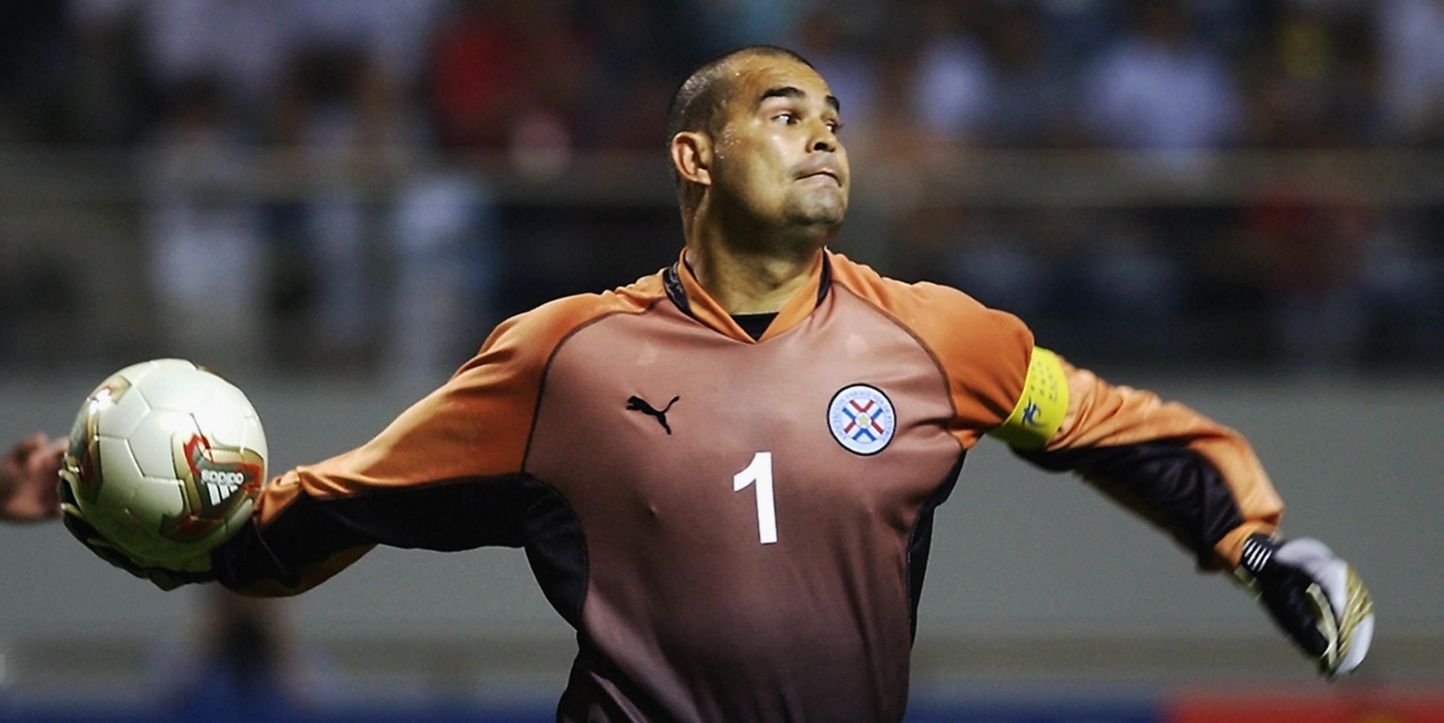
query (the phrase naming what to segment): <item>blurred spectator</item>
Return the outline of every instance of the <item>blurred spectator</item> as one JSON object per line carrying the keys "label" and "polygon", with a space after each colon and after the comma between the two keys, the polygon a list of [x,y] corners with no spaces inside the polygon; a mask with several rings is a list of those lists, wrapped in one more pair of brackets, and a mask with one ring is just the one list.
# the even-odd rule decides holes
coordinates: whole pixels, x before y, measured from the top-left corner
{"label": "blurred spectator", "polygon": [[[675,245],[675,214],[617,199],[583,205],[556,199],[558,189],[574,190],[581,156],[593,176],[610,174],[618,149],[655,153],[660,188],[666,181],[659,136],[666,105],[681,74],[705,57],[746,42],[774,42],[800,49],[834,84],[859,173],[853,223],[840,244],[896,274],[943,277],[1046,327],[1060,310],[1174,320],[1218,316],[1278,332],[1281,349],[1321,335],[1293,330],[1323,327],[1337,338],[1321,355],[1348,356],[1377,341],[1423,350],[1444,297],[1437,199],[1426,196],[1418,214],[1395,208],[1359,213],[1365,224],[1313,198],[1304,212],[1266,192],[1250,196],[1205,161],[1220,147],[1339,149],[1444,142],[1444,0],[1275,0],[887,2],[584,0],[71,0],[65,4],[22,0],[0,12],[0,143],[124,145],[156,139],[144,203],[96,201],[91,210],[122,240],[137,214],[149,238],[146,257],[169,353],[244,355],[300,335],[310,342],[280,358],[433,375],[450,353],[448,332],[490,319],[495,302],[504,310],[615,279],[602,264],[623,264]],[[41,257],[42,218],[0,197],[0,334],[9,329],[8,359],[43,353],[25,330],[87,309],[62,247]],[[1158,167],[1121,167],[1100,210],[1053,207],[1013,179],[986,180],[984,200],[952,197],[946,187],[975,159],[997,163],[984,149],[1098,149],[1163,151]],[[60,179],[110,157],[74,154],[75,164],[38,162]],[[1318,238],[1292,239],[1263,216],[1300,219]],[[1060,157],[1028,155],[1019,175],[1050,167]],[[510,175],[508,186],[477,177],[496,169]],[[1047,176],[1028,186],[1046,196],[1056,180]]]}
{"label": "blurred spectator", "polygon": [[298,360],[322,361],[342,367],[356,367],[371,359],[383,301],[376,292],[382,240],[373,231],[388,210],[365,190],[385,174],[396,150],[402,147],[407,129],[393,87],[379,74],[362,48],[318,46],[305,50],[295,62],[273,122],[274,134],[298,165],[293,168],[305,182],[306,195],[273,209],[273,217],[288,220],[277,239],[276,252],[292,263],[302,264],[305,272],[280,269],[306,283],[304,296],[290,298],[304,307],[291,310],[302,318],[309,344],[289,353]]}
{"label": "blurred spectator", "polygon": [[877,67],[878,63],[879,38],[867,32],[879,33],[880,28],[869,28],[861,23],[859,18],[847,16],[830,7],[822,6],[812,11],[800,26],[799,41],[802,53],[828,78],[833,95],[841,100],[843,122],[852,127],[853,135],[865,135],[871,127],[870,123],[881,100]]}
{"label": "blurred spectator", "polygon": [[994,16],[988,41],[991,72],[991,90],[983,126],[982,141],[987,144],[1009,147],[1054,146],[1068,141],[1068,128],[1063,122],[1068,86],[1066,74],[1050,62],[1048,42],[1039,12],[1033,5],[1014,3],[1002,7]]}
{"label": "blurred spectator", "polygon": [[1196,152],[1224,144],[1238,135],[1238,94],[1224,58],[1195,35],[1187,9],[1177,0],[1146,0],[1138,4],[1131,31],[1096,63],[1085,83],[1083,103],[1093,132],[1104,144],[1133,149],[1175,152],[1174,171],[1195,170]]}
{"label": "blurred spectator", "polygon": [[[952,231],[941,237],[935,251],[937,255],[932,265],[938,281],[956,286],[988,305],[1008,311],[1029,320],[1045,318],[1055,304],[1062,279],[1056,264],[1049,263],[1048,243],[1061,241],[1053,233],[1064,229],[1042,217],[1034,220],[1040,223],[1024,226],[1004,218],[960,214],[941,219]],[[1063,239],[1062,245],[1074,246],[1072,239]]]}
{"label": "blurred spectator", "polygon": [[1365,255],[1377,231],[1377,215],[1359,200],[1339,199],[1317,202],[1296,197],[1286,188],[1263,189],[1246,209],[1239,225],[1250,255],[1271,305],[1275,337],[1288,365],[1300,368],[1336,367],[1357,360],[1364,337],[1368,312],[1364,291]]}
{"label": "blurred spectator", "polygon": [[1383,69],[1382,95],[1389,124],[1395,138],[1408,143],[1437,143],[1444,139],[1444,41],[1444,4],[1436,0],[1383,0],[1375,4]]}
{"label": "blurred spectator", "polygon": [[920,5],[918,15],[911,21],[918,29],[917,63],[912,75],[913,79],[909,102],[928,132],[939,140],[959,144],[971,144],[980,133],[992,108],[995,83],[984,49],[966,24],[967,8],[976,7],[943,0],[932,0]]}
{"label": "blurred spectator", "polygon": [[154,100],[155,91],[145,70],[140,45],[141,28],[135,4],[129,0],[73,0],[67,5],[72,28],[74,57],[64,84],[67,114],[67,140],[88,143],[133,143],[141,138],[150,119],[144,111]]}
{"label": "blurred spectator", "polygon": [[510,134],[512,122],[526,89],[525,66],[522,50],[525,41],[516,3],[492,3],[485,0],[467,0],[442,28],[436,40],[430,73],[433,110],[438,138],[444,146],[455,148],[502,148]]}
{"label": "blurred spectator", "polygon": [[1044,0],[1040,2],[1025,0],[1001,0],[1012,5],[1025,4],[1035,6],[1040,15],[1050,47],[1049,55],[1053,60],[1053,67],[1067,82],[1077,81],[1081,72],[1102,52],[1116,43],[1119,33],[1119,16],[1128,12],[1137,3],[1119,3],[1112,0]]}
{"label": "blurred spectator", "polygon": [[577,142],[597,66],[593,41],[559,0],[502,0],[498,2],[467,2],[441,33],[433,57],[431,83],[439,140],[448,148],[507,150],[522,169],[544,175],[554,173],[565,163]]}
{"label": "blurred spectator", "polygon": [[160,312],[163,352],[207,364],[252,362],[259,346],[262,255],[261,225],[256,202],[237,192],[248,170],[235,124],[217,77],[200,76],[172,87],[168,116],[156,139],[155,165],[147,175],[150,278]]}
{"label": "blurred spectator", "polygon": [[1287,4],[1264,32],[1241,80],[1245,88],[1245,141],[1267,147],[1312,148],[1374,142],[1380,136],[1380,116],[1377,110],[1375,53],[1371,35],[1362,13],[1338,10],[1327,13]]}
{"label": "blurred spectator", "polygon": [[67,66],[72,60],[68,53],[66,18],[63,5],[47,0],[18,0],[0,4],[0,142],[31,142],[41,140],[56,140],[51,135],[62,123],[63,76]]}
{"label": "blurred spectator", "polygon": [[291,721],[317,708],[336,692],[316,659],[300,650],[286,615],[287,604],[284,600],[245,597],[214,584],[194,591],[196,615],[189,635],[158,651],[155,700],[161,701],[161,713],[178,720],[235,721]]}
{"label": "blurred spectator", "polygon": [[147,0],[138,3],[146,68],[164,95],[198,77],[211,78],[233,120],[239,118],[254,123],[253,113],[263,108],[290,57],[300,27],[296,13],[297,4],[289,0],[257,0],[239,3],[228,0]]}
{"label": "blurred spectator", "polygon": [[1437,331],[1444,327],[1444,256],[1438,248],[1431,249],[1427,242],[1437,231],[1430,222],[1416,214],[1396,214],[1392,221],[1374,237],[1365,257],[1365,289],[1370,325],[1364,349],[1366,362],[1405,368],[1421,359],[1437,360],[1444,351],[1444,336]]}
{"label": "blurred spectator", "polygon": [[690,70],[705,59],[698,58],[692,63],[693,52],[688,48],[691,25],[682,21],[682,12],[668,3],[657,3],[650,0],[620,0],[603,7],[594,6],[584,11],[585,22],[595,30],[597,72],[602,82],[592,83],[587,93],[586,115],[590,120],[579,128],[582,143],[588,147],[634,149],[657,152],[659,165],[663,163],[660,151],[664,144],[658,119],[665,118],[673,91]]}
{"label": "blurred spectator", "polygon": [[383,357],[387,376],[400,388],[422,393],[442,383],[499,319],[494,318],[502,261],[491,199],[485,190],[462,174],[421,174],[401,186],[389,230],[394,241],[395,293]]}
{"label": "blurred spectator", "polygon": [[685,14],[706,29],[695,38],[701,46],[698,62],[720,55],[742,45],[757,44],[785,44],[824,14],[858,18],[857,6],[861,3],[846,0],[838,0],[830,4],[811,0],[794,0],[790,2],[776,2],[772,0],[688,0],[684,4]]}
{"label": "blurred spectator", "polygon": [[446,0],[306,0],[290,0],[298,37],[295,42],[305,48],[350,48],[363,55],[367,64],[379,76],[379,81],[403,94],[410,92],[422,79],[429,50],[429,39],[436,30],[447,4]]}

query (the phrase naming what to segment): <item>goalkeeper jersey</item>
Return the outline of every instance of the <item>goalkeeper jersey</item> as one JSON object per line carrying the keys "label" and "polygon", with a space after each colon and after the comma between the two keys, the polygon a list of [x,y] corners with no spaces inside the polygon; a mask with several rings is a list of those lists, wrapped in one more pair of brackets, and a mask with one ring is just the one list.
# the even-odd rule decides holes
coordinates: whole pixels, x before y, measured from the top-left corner
{"label": "goalkeeper jersey", "polygon": [[284,473],[265,487],[250,523],[213,556],[222,583],[252,594],[292,594],[316,585],[378,544],[449,551],[495,544],[523,548],[545,597],[577,631],[579,650],[557,714],[561,720],[898,720],[905,710],[914,619],[923,582],[934,509],[949,496],[967,450],[993,432],[1037,464],[1076,471],[1174,535],[1207,566],[1235,562],[1244,536],[1275,526],[1282,506],[1243,438],[1181,406],[1147,393],[1109,385],[1036,346],[1023,323],[947,287],[894,281],[824,249],[808,280],[755,341],[703,289],[683,261],[616,291],[564,298],[504,322],[446,384],[411,407],[370,443],[334,458]]}

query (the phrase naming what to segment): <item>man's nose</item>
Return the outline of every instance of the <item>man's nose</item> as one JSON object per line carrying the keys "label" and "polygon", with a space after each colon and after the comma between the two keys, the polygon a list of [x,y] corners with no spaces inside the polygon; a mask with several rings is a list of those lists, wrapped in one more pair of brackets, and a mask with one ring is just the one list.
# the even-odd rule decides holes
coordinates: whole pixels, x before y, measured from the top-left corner
{"label": "man's nose", "polygon": [[812,138],[810,139],[809,150],[816,151],[835,152],[837,149],[837,139],[826,122],[814,122],[813,127]]}

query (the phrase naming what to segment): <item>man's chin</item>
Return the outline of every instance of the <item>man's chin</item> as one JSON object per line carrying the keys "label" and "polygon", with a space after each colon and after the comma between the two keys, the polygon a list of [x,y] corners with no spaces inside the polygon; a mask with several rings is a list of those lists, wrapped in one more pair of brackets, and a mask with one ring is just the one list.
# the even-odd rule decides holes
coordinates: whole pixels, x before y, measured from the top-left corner
{"label": "man's chin", "polygon": [[826,230],[831,230],[841,226],[845,218],[847,208],[845,203],[836,203],[822,202],[820,203],[810,203],[798,208],[794,208],[792,213],[787,214],[790,225],[815,227]]}

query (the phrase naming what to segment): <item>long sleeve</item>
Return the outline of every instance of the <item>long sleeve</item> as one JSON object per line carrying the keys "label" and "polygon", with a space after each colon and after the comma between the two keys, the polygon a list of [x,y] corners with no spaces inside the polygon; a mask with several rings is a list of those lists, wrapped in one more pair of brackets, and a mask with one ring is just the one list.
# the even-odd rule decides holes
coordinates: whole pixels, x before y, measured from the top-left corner
{"label": "long sleeve", "polygon": [[1073,470],[1098,489],[1170,533],[1178,542],[1196,555],[1200,566],[1209,569],[1237,565],[1243,540],[1255,532],[1271,532],[1278,525],[1284,506],[1248,442],[1238,433],[1181,404],[1163,401],[1151,392],[1108,384],[1090,371],[1076,368],[1059,358],[1056,367],[1066,383],[1067,408],[1056,431],[1037,449],[1013,448],[1018,455],[1048,470]]}
{"label": "long sleeve", "polygon": [[356,560],[377,544],[447,551],[487,546],[525,546],[526,520],[543,491],[523,471],[547,362],[560,341],[579,326],[608,313],[638,310],[642,301],[616,293],[560,299],[501,324],[472,359],[445,384],[401,414],[382,433],[360,447],[314,465],[297,467],[273,479],[263,491],[250,521],[236,536],[213,552],[212,561],[218,579],[227,586],[254,595],[291,595],[317,585]]}

